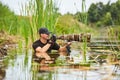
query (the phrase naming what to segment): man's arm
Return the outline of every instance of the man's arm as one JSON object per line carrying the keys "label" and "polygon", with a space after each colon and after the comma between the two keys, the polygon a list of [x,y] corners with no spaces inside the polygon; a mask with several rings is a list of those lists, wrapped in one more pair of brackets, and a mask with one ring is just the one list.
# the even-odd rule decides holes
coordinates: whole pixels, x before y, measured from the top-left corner
{"label": "man's arm", "polygon": [[71,42],[69,42],[64,46],[59,48],[59,51],[62,52],[67,52],[67,47],[71,45]]}
{"label": "man's arm", "polygon": [[70,54],[71,50],[70,49],[70,45],[66,45],[64,46],[59,48],[59,54],[65,56],[71,55]]}
{"label": "man's arm", "polygon": [[35,49],[37,51],[35,52],[44,53],[49,49],[49,47],[52,45],[48,43],[43,47],[41,48],[40,46]]}
{"label": "man's arm", "polygon": [[40,46],[35,49],[36,53],[35,53],[37,57],[42,57],[46,59],[47,60],[51,60],[50,56],[45,52],[49,49],[49,48],[51,44],[47,43],[49,44],[47,44],[43,47],[41,48]]}

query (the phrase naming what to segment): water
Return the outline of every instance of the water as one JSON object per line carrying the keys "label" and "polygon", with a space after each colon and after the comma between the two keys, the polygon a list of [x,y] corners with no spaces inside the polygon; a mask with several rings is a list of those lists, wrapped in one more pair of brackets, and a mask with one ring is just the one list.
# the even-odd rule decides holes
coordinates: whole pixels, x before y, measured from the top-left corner
{"label": "water", "polygon": [[[5,69],[5,76],[3,80],[120,80],[120,74],[118,69],[117,73],[116,71],[117,75],[112,76],[112,71],[114,67],[113,65],[109,65],[105,64],[101,66],[101,65],[96,64],[92,64],[90,67],[92,68],[88,70],[82,70],[79,68],[71,68],[66,66],[54,68],[54,70],[52,70],[52,73],[48,72],[45,73],[35,72],[32,71],[32,50],[29,50],[28,52],[27,59],[24,52],[22,55],[17,55],[15,59],[11,60],[9,60],[9,64],[8,65]],[[77,54],[79,54],[81,53],[77,50],[74,50],[71,52],[73,57],[75,55]],[[13,63],[15,64],[10,64]]]}
{"label": "water", "polygon": [[31,65],[32,55],[31,57],[32,51],[31,50],[27,53],[29,53],[28,57],[28,61],[26,65],[25,62],[25,55],[21,55],[17,56],[15,60],[13,61],[14,63],[14,65],[9,64],[7,69],[6,70],[6,75],[4,79],[5,80],[32,80],[31,77],[32,73],[31,75]]}

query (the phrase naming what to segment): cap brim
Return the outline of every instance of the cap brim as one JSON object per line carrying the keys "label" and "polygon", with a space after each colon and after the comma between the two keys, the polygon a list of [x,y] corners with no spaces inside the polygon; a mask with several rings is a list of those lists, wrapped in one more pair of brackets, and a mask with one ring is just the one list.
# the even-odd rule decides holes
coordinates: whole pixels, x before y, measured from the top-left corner
{"label": "cap brim", "polygon": [[52,32],[47,32],[44,34],[48,34],[48,35]]}

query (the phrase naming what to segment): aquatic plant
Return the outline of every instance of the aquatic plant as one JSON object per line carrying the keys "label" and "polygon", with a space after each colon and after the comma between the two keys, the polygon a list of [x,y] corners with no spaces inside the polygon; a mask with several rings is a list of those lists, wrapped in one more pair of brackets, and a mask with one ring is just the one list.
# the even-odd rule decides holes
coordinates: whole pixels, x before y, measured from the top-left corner
{"label": "aquatic plant", "polygon": [[[82,48],[82,56],[83,58],[82,63],[87,63],[86,60],[87,47],[87,37],[83,37],[83,44],[81,50]],[[84,24],[87,24],[87,16],[85,12],[86,11],[86,7],[85,0],[82,0],[82,14],[85,14],[83,15],[82,15],[81,19]]]}

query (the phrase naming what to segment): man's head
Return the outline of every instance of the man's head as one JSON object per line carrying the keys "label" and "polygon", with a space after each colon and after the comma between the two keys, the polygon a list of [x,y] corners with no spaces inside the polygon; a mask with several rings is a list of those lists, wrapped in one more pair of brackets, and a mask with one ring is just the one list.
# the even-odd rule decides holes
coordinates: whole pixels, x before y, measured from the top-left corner
{"label": "man's head", "polygon": [[50,33],[47,28],[40,28],[39,30],[39,34],[45,34],[49,35]]}
{"label": "man's head", "polygon": [[47,28],[43,28],[43,27],[39,29],[39,34],[42,39],[48,40],[49,39],[49,35],[50,33]]}

